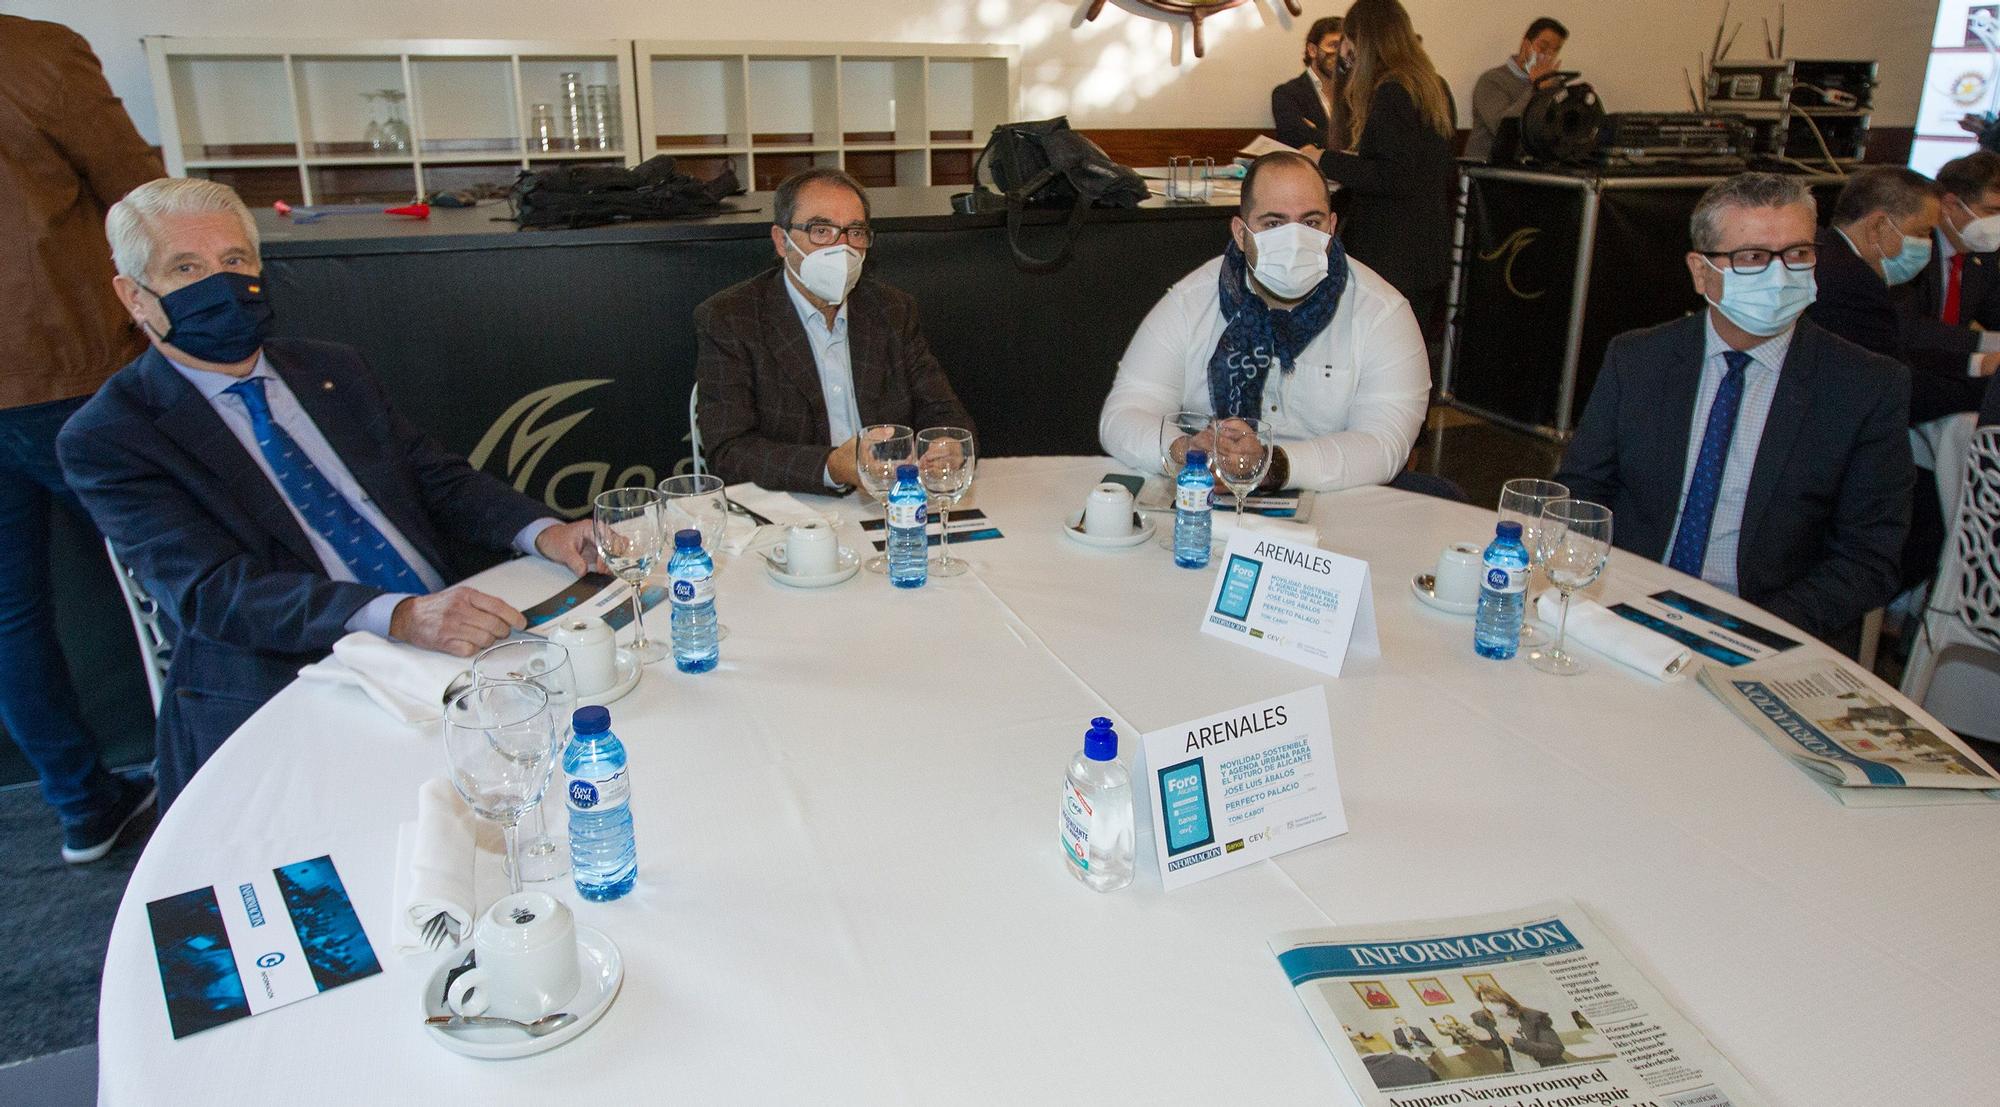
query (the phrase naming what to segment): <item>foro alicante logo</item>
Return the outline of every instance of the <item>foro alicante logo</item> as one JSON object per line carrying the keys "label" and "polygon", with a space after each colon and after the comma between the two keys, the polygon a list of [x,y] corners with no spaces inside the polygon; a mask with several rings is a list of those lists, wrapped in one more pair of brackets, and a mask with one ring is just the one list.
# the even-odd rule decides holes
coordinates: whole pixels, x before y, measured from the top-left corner
{"label": "foro alicante logo", "polygon": [[257,958],[255,963],[258,967],[266,969],[274,968],[285,960],[282,952],[272,951]]}
{"label": "foro alicante logo", "polygon": [[1488,262],[1502,261],[1502,279],[1508,291],[1517,298],[1523,300],[1535,300],[1546,294],[1546,289],[1527,293],[1515,282],[1514,267],[1522,252],[1532,245],[1540,233],[1540,228],[1526,226],[1516,231],[1490,251],[1482,252],[1478,256],[1481,261]]}
{"label": "foro alicante logo", "polygon": [[[474,468],[484,469],[497,455],[505,478],[519,491],[533,496],[539,467],[555,444],[596,410],[591,407],[552,417],[553,409],[588,390],[613,382],[608,378],[569,381],[537,389],[513,403],[490,426],[467,458]],[[612,478],[609,462],[585,461],[565,465],[551,473],[541,486],[539,498],[555,511],[568,517],[589,513],[597,495],[611,487],[650,487],[657,482],[655,468],[641,464],[630,465]]]}

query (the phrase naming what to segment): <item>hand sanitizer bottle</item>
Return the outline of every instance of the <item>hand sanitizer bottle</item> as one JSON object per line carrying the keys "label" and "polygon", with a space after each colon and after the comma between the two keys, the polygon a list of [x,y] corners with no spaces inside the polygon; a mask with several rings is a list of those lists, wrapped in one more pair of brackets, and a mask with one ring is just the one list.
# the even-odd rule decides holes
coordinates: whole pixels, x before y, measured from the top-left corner
{"label": "hand sanitizer bottle", "polygon": [[1058,827],[1069,873],[1094,890],[1107,893],[1124,887],[1133,881],[1135,841],[1133,802],[1129,773],[1116,759],[1118,738],[1108,717],[1093,718],[1083,749],[1071,761],[1063,793]]}

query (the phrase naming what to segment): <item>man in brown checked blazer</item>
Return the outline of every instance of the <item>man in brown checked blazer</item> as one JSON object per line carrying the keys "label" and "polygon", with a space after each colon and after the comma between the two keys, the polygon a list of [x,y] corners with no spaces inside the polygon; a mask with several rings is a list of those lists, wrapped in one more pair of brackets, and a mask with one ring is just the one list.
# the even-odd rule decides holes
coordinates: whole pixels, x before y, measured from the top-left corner
{"label": "man in brown checked blazer", "polygon": [[895,422],[915,428],[973,425],[922,334],[914,301],[903,292],[860,275],[872,237],[866,193],[854,179],[834,168],[814,168],[787,178],[775,193],[772,241],[779,265],[711,297],[695,310],[699,398],[697,416],[707,466],[728,483],[751,481],[767,489],[800,492],[845,492],[856,483],[853,439],[866,425]]}

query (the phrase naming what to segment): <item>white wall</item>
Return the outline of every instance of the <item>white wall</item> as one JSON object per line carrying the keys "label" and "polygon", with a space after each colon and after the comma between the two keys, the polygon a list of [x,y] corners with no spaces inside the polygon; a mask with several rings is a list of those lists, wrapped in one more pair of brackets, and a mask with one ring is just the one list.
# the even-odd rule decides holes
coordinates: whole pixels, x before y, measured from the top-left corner
{"label": "white wall", "polygon": [[[1345,4],[1307,1],[1305,17],[1292,18],[1279,0],[1259,0],[1207,20],[1207,57],[1195,60],[1184,27],[1131,12],[1130,0],[1113,0],[1094,23],[1082,23],[1087,0],[497,0],[0,0],[0,11],[69,24],[90,40],[143,134],[157,142],[158,130],[139,37],[150,33],[197,36],[776,39],[847,41],[1009,42],[1021,46],[1022,115],[1029,118],[1066,113],[1081,127],[1269,126],[1268,89],[1297,72],[1305,25],[1320,14],[1340,14]],[[1682,74],[1708,49],[1723,0],[1404,0],[1464,109],[1477,74],[1513,49],[1530,18],[1548,13],[1573,30],[1565,62],[1584,71],[1612,110],[1676,110],[1686,105]],[[1788,53],[1797,56],[1878,58],[1884,87],[1877,97],[1877,126],[1909,126],[1914,120],[1935,9],[1933,0],[1788,0]],[[1776,1],[1735,0],[1731,17],[1746,22],[1734,56],[1762,55],[1761,17],[1776,17]]]}

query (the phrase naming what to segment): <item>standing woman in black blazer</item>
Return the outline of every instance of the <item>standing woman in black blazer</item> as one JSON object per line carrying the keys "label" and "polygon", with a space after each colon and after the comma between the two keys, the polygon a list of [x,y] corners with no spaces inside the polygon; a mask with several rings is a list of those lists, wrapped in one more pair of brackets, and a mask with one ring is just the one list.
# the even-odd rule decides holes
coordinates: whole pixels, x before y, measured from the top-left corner
{"label": "standing woman in black blazer", "polygon": [[1352,64],[1344,91],[1349,150],[1327,150],[1319,157],[1323,173],[1351,196],[1351,207],[1339,230],[1345,250],[1394,285],[1408,299],[1436,359],[1450,266],[1455,115],[1449,90],[1420,44],[1406,10],[1398,0],[1356,0],[1344,18],[1341,50]]}

